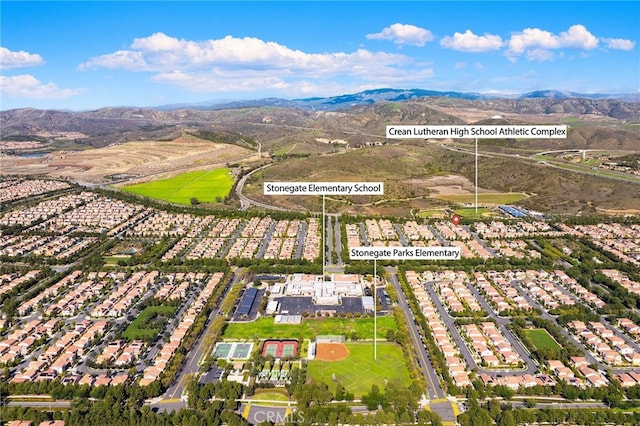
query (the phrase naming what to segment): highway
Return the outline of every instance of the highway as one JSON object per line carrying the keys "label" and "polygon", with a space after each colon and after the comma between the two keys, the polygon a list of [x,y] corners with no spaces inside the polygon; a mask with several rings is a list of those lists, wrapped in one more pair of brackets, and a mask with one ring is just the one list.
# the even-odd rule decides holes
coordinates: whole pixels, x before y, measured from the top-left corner
{"label": "highway", "polygon": [[[532,156],[522,156],[518,154],[512,154],[492,152],[485,151],[481,152],[479,150],[478,157],[493,158],[505,158],[514,159],[525,163],[547,167],[551,167],[571,172],[577,173],[613,180],[637,184],[640,184],[640,179],[634,176],[608,171],[602,174],[603,170],[593,170],[586,168],[580,170],[579,166],[569,165],[556,161],[552,161],[548,160],[540,161],[535,157],[536,153]],[[437,144],[438,147],[451,151],[475,156],[475,150],[458,147],[448,146],[442,143],[431,140],[431,143]],[[550,153],[555,151],[546,151]],[[567,150],[570,151],[577,151],[575,150]]]}

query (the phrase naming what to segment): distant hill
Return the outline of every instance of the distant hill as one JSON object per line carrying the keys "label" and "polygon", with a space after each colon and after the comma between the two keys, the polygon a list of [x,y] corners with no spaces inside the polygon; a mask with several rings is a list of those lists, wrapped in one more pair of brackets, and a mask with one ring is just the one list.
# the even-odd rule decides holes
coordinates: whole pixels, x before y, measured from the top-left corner
{"label": "distant hill", "polygon": [[587,94],[567,91],[551,90],[534,91],[519,95],[496,95],[471,92],[441,91],[418,89],[404,89],[380,88],[351,94],[347,94],[330,97],[318,97],[298,99],[267,98],[261,99],[238,101],[211,101],[189,104],[176,104],[160,106],[156,109],[165,110],[183,109],[188,108],[203,110],[229,109],[264,106],[284,107],[326,111],[340,110],[357,105],[371,104],[383,101],[397,102],[426,97],[435,97],[474,100],[516,99],[520,100],[531,99],[551,99],[556,100],[575,99],[598,100],[614,100],[630,102],[640,102],[640,94]]}
{"label": "distant hill", "polygon": [[[455,107],[476,111],[489,111],[500,114],[589,116],[598,119],[612,119],[624,121],[640,121],[640,103],[621,100],[604,94],[588,95],[556,91],[538,91],[515,97],[496,97],[475,93],[445,92],[417,89],[404,90],[385,88],[332,97],[288,100],[274,98],[218,104],[203,103],[192,106],[149,108],[125,107],[108,107],[90,111],[72,112],[29,108],[0,111],[0,122],[3,140],[56,140],[55,132],[75,132],[86,135],[73,141],[79,144],[98,147],[135,140],[172,140],[186,132],[228,143],[236,143],[254,148],[259,140],[266,149],[288,146],[289,138],[298,138],[297,142],[316,143],[318,138],[346,140],[357,145],[369,143],[370,136],[384,135],[384,126],[390,122],[401,124],[439,123],[466,123]],[[331,148],[325,145],[320,151]],[[272,147],[270,141],[278,142]]]}

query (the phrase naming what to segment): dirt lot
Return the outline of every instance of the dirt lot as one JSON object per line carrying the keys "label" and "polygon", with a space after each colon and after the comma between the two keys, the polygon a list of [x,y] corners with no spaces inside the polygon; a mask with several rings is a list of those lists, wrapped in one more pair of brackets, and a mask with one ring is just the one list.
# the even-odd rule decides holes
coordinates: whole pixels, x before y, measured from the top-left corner
{"label": "dirt lot", "polygon": [[347,347],[344,343],[318,343],[316,349],[316,359],[323,361],[335,361],[344,359],[348,357],[349,351]]}
{"label": "dirt lot", "polygon": [[250,161],[258,158],[254,152],[248,149],[233,145],[214,143],[191,137],[185,137],[170,141],[139,141],[83,151],[56,151],[41,157],[24,158],[20,157],[5,157],[2,161],[2,174],[44,174],[57,177],[68,177],[80,182],[93,183],[103,183],[112,181],[108,176],[121,175],[144,178],[146,176],[182,171],[193,170],[214,165],[223,166],[228,163]]}
{"label": "dirt lot", "polygon": [[[411,179],[406,181],[408,184],[426,187],[430,190],[432,194],[441,195],[448,195],[469,194],[474,193],[474,184],[468,178],[458,175],[448,175],[444,176],[436,176],[424,179]],[[478,192],[488,192],[490,190],[478,187]]]}

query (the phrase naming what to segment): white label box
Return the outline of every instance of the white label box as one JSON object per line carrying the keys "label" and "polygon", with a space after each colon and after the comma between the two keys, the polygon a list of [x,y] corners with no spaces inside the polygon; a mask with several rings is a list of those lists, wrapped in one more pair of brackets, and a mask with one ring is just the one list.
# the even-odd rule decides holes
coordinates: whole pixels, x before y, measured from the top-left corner
{"label": "white label box", "polygon": [[352,247],[349,251],[350,260],[460,260],[461,252],[459,247],[376,247],[364,246],[362,247]]}
{"label": "white label box", "polygon": [[263,187],[264,191],[264,195],[384,195],[384,182],[265,182]]}
{"label": "white label box", "polygon": [[567,138],[568,129],[566,125],[386,125],[386,139],[448,139],[471,138],[494,139],[514,138],[523,139],[533,138],[538,139],[560,139]]}

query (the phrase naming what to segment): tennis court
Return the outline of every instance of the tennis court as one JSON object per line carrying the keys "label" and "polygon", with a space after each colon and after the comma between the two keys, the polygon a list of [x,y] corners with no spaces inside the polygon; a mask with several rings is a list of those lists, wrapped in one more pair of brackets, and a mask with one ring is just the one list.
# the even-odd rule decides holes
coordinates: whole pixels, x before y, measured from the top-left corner
{"label": "tennis court", "polygon": [[253,347],[253,343],[229,342],[220,342],[216,344],[214,351],[214,356],[217,358],[221,358],[229,360],[234,359],[248,359],[251,353]]}
{"label": "tennis court", "polygon": [[236,343],[230,358],[237,359],[248,359],[252,349],[253,345],[253,343]]}
{"label": "tennis court", "polygon": [[228,358],[230,353],[233,346],[233,345],[234,344],[230,343],[218,342],[220,343],[217,343],[214,350],[214,354],[216,358]]}
{"label": "tennis court", "polygon": [[263,343],[262,357],[271,356],[275,358],[288,357],[292,357],[296,356],[298,347],[298,341],[294,340],[268,340]]}

